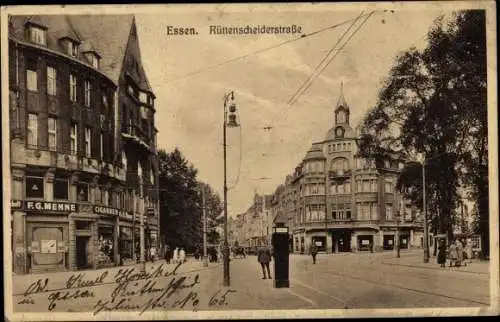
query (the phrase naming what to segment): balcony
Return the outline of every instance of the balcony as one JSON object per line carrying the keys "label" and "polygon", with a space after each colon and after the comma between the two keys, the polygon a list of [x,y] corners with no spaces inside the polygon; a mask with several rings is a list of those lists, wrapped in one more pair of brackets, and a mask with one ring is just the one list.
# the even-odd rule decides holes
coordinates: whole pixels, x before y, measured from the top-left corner
{"label": "balcony", "polygon": [[352,219],[344,218],[346,219],[330,219],[328,223],[330,225],[351,225],[352,223]]}
{"label": "balcony", "polygon": [[330,179],[337,178],[348,178],[352,176],[352,170],[350,169],[346,170],[332,170],[328,172],[329,177]]}
{"label": "balcony", "polygon": [[122,137],[126,138],[124,139],[129,139],[151,151],[154,149],[150,145],[151,141],[147,135],[142,132],[139,128],[133,125],[123,125],[121,131]]}

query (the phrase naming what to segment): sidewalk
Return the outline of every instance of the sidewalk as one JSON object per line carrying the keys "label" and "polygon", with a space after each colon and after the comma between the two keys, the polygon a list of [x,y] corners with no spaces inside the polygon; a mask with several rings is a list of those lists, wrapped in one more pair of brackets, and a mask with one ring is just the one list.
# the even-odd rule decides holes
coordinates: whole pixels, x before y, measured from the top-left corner
{"label": "sidewalk", "polygon": [[401,257],[399,258],[396,257],[384,259],[382,263],[385,265],[393,265],[411,267],[428,269],[432,269],[444,271],[457,271],[467,273],[479,274],[484,275],[489,275],[490,267],[490,261],[481,261],[476,259],[472,260],[472,263],[467,263],[467,267],[463,265],[459,267],[449,267],[449,262],[447,261],[445,269],[441,267],[437,262],[437,257],[429,257],[429,263],[423,263],[423,254],[419,253],[409,253],[405,254],[401,253]]}
{"label": "sidewalk", "polygon": [[[136,264],[112,267],[92,270],[93,269],[74,271],[68,271],[45,273],[21,275],[12,274],[12,294],[22,294],[32,284],[39,280],[43,281],[48,278],[49,280],[47,287],[47,289],[61,288],[72,275],[82,274],[85,276],[85,280],[94,280],[106,272],[108,272],[103,284],[110,284],[114,283],[113,276],[120,270],[134,269],[134,270],[139,273],[141,264]],[[193,272],[217,267],[217,263],[209,263],[208,267],[204,267],[202,261],[197,261],[193,258],[188,258],[186,262],[177,269],[177,272],[184,273]],[[151,262],[146,262],[146,272],[150,272],[162,265],[164,270],[172,270],[177,266],[174,264],[166,264],[166,260],[158,260],[153,263]]]}

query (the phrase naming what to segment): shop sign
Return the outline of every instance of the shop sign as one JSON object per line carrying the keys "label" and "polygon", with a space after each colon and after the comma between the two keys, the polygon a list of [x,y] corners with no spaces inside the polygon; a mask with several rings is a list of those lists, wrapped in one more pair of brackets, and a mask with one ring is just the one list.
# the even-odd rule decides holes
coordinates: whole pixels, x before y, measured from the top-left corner
{"label": "shop sign", "polygon": [[53,202],[45,202],[26,201],[26,210],[44,211],[53,212],[76,212],[77,210],[77,206],[75,203]]}
{"label": "shop sign", "polygon": [[366,239],[363,239],[362,241],[362,245],[369,245],[370,244],[370,240]]}
{"label": "shop sign", "polygon": [[94,206],[93,209],[94,213],[102,215],[119,216],[127,217],[128,215],[129,214],[125,211],[120,210],[115,208],[99,206]]}
{"label": "shop sign", "polygon": [[40,251],[42,253],[57,253],[57,241],[55,240],[41,240],[40,243],[41,244]]}
{"label": "shop sign", "polygon": [[20,200],[11,200],[11,209],[22,209],[22,201]]}

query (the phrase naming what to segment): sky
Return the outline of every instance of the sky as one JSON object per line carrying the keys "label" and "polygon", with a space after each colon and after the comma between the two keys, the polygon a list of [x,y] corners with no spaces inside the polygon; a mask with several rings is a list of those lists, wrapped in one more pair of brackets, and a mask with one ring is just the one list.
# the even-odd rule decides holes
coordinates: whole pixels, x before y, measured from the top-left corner
{"label": "sky", "polygon": [[[356,127],[370,108],[376,103],[377,94],[397,55],[413,46],[420,48],[425,45],[426,35],[436,16],[451,13],[439,7],[415,10],[407,9],[373,15],[350,40],[294,105],[287,105],[287,101],[309,76],[350,24],[327,30],[273,49],[216,67],[188,77],[186,75],[297,37],[299,34],[263,35],[214,35],[209,33],[209,25],[234,26],[259,25],[300,26],[304,35],[357,17],[362,12],[361,8],[330,5],[319,10],[312,3],[295,10],[285,6],[267,7],[250,10],[244,6],[197,6],[198,10],[181,10],[177,7],[156,13],[135,14],[144,68],[156,96],[156,127],[160,130],[157,139],[158,148],[172,151],[176,146],[199,171],[198,179],[208,183],[222,196],[223,186],[223,96],[233,90],[240,118],[241,127],[228,129],[227,144],[228,215],[232,216],[245,211],[252,203],[254,193],[271,194],[298,165],[313,142],[323,140],[329,128],[333,127],[333,111],[339,95],[342,81],[344,95],[350,107],[352,128]],[[166,34],[168,26],[196,27],[198,35],[178,36]],[[264,130],[265,126],[272,126],[272,130]]]}

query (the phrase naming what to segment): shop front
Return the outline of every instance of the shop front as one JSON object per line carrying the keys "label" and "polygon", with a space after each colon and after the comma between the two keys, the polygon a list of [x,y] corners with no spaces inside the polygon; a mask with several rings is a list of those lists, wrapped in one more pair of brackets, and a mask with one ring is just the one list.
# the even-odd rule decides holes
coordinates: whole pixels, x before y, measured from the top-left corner
{"label": "shop front", "polygon": [[94,206],[93,209],[94,213],[99,215],[99,218],[97,226],[97,267],[111,267],[119,264],[119,235],[119,216],[121,215],[121,211],[115,208],[102,206]]}
{"label": "shop front", "polygon": [[68,246],[69,242],[68,219],[69,214],[76,211],[77,205],[73,203],[37,201],[22,201],[21,209],[26,212],[26,227],[27,261],[28,266],[27,271],[31,273],[38,273],[60,271],[68,270]]}
{"label": "shop front", "polygon": [[332,252],[335,253],[347,252],[351,252],[351,230],[347,229],[333,229],[335,230],[331,230],[332,240]]}
{"label": "shop front", "polygon": [[357,249],[360,251],[373,251],[373,242],[374,236],[372,235],[359,235],[357,236],[358,242]]}
{"label": "shop front", "polygon": [[312,236],[312,245],[315,245],[318,251],[321,252],[325,252],[326,250],[326,236]]}
{"label": "shop front", "polygon": [[393,250],[394,248],[394,243],[395,241],[394,236],[393,234],[387,235],[389,234],[384,234],[383,237],[383,250]]}
{"label": "shop front", "polygon": [[121,264],[126,265],[130,264],[135,263],[135,259],[133,257],[134,252],[133,247],[133,240],[132,231],[133,233],[132,227],[126,226],[120,226],[119,243],[119,248],[120,258]]}

